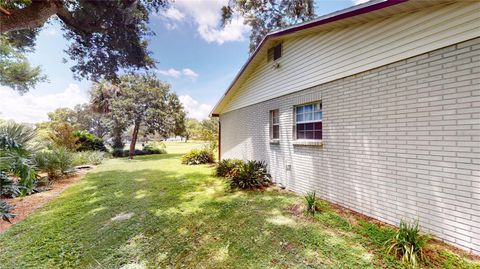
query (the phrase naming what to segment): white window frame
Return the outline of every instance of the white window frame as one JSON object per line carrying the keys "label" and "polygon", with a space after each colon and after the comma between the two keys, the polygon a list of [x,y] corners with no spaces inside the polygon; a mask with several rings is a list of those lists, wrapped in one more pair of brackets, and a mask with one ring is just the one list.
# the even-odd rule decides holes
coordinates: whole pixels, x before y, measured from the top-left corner
{"label": "white window frame", "polygon": [[[269,126],[270,134],[269,136],[271,141],[279,141],[280,137],[280,113],[279,109],[274,109],[269,111],[269,122],[270,128]],[[276,138],[273,137],[274,133],[273,131],[274,127],[274,126],[278,126],[278,137]],[[275,123],[275,119],[274,115],[275,111],[277,114],[276,118],[277,120]]]}
{"label": "white window frame", "polygon": [[[306,103],[294,106],[293,109],[294,124],[293,129],[293,134],[294,140],[299,141],[323,141],[323,120],[322,101],[316,101],[314,102]],[[322,124],[322,139],[310,138],[298,138],[297,126],[298,124],[319,123],[320,121]],[[298,113],[298,109],[302,106],[304,110],[305,107],[313,105],[312,112],[304,112]],[[312,114],[311,119],[305,119],[305,115]],[[316,113],[320,113],[320,119],[315,119]],[[298,118],[299,115],[303,115],[303,119],[299,122]],[[313,133],[315,137],[315,131],[319,131],[314,128]],[[315,106],[318,105],[318,107]]]}

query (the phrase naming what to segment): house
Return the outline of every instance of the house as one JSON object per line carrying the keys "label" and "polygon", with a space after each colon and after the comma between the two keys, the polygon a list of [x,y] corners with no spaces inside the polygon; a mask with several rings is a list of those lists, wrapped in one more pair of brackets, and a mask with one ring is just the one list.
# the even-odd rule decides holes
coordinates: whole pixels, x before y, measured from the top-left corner
{"label": "house", "polygon": [[220,119],[220,157],[265,160],[276,183],[300,194],[315,190],[322,198],[391,224],[398,224],[401,219],[419,218],[422,228],[447,242],[476,253],[480,253],[480,1],[375,0],[321,17],[313,21],[270,33],[264,39],[242,68],[211,113]]}

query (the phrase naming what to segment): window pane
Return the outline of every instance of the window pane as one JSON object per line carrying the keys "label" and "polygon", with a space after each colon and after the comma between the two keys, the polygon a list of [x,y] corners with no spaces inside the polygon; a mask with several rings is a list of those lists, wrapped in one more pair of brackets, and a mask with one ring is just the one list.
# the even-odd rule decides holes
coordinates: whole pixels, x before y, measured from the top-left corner
{"label": "window pane", "polygon": [[308,105],[304,106],[304,111],[305,113],[310,112],[314,111],[313,110],[313,105]]}
{"label": "window pane", "polygon": [[322,118],[322,112],[315,112],[315,120],[321,120]]}
{"label": "window pane", "polygon": [[322,139],[322,131],[315,131],[315,139]]}
{"label": "window pane", "polygon": [[303,106],[298,106],[300,107],[296,107],[296,113],[299,114],[303,113]]}
{"label": "window pane", "polygon": [[305,132],[301,131],[297,131],[297,139],[305,139]]}
{"label": "window pane", "polygon": [[304,114],[304,120],[307,121],[312,121],[313,120],[313,116],[312,113],[307,113],[309,114]]}
{"label": "window pane", "polygon": [[278,45],[274,47],[274,60],[275,60],[279,59],[282,55],[282,45],[281,43],[279,44]]}
{"label": "window pane", "polygon": [[304,115],[302,114],[300,114],[296,116],[296,121],[299,122],[303,122],[304,120]]}
{"label": "window pane", "polygon": [[304,130],[305,124],[297,124],[297,130],[302,131]]}
{"label": "window pane", "polygon": [[273,139],[278,139],[279,137],[279,126],[277,125],[275,126],[273,126],[272,140]]}
{"label": "window pane", "polygon": [[314,137],[313,131],[306,131],[305,134],[305,138],[308,139],[313,139]]}
{"label": "window pane", "polygon": [[314,123],[307,123],[309,124],[305,124],[305,130],[310,130],[310,131],[314,129]]}
{"label": "window pane", "polygon": [[322,122],[318,122],[316,123],[315,124],[315,130],[322,130]]}

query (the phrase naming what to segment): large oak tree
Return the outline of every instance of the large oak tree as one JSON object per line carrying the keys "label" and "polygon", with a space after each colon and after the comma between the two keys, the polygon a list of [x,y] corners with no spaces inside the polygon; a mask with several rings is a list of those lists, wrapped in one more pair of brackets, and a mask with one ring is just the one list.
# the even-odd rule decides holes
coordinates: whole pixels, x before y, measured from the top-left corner
{"label": "large oak tree", "polygon": [[[32,50],[35,45],[35,40],[40,28],[51,18],[59,19],[65,37],[70,43],[66,53],[73,64],[71,68],[76,78],[117,80],[119,71],[125,71],[152,68],[155,64],[147,48],[148,43],[146,38],[153,33],[148,29],[149,13],[165,8],[168,4],[168,0],[27,0],[0,0],[0,33],[3,37],[8,39],[8,45],[16,47],[19,51]],[[30,84],[18,78],[20,76],[0,71],[0,84],[11,86],[22,92],[31,87],[41,78],[34,68],[23,68],[23,72],[30,71]],[[17,78],[20,83],[20,89],[14,85]],[[2,44],[6,44],[5,39]]]}
{"label": "large oak tree", "polygon": [[133,125],[133,129],[132,138],[130,144],[130,158],[133,158],[136,144],[140,127],[145,128],[145,134],[158,134],[163,137],[167,137],[171,135],[179,135],[184,133],[185,112],[176,94],[170,91],[170,85],[162,82],[157,79],[155,75],[146,73],[148,74],[129,74],[120,76],[120,81],[118,85],[120,93],[117,97],[109,100],[109,114],[115,119],[126,121],[126,125]]}
{"label": "large oak tree", "polygon": [[250,53],[253,53],[262,40],[269,32],[283,28],[294,24],[311,20],[315,17],[314,0],[230,0],[228,4],[222,8],[222,25],[224,26],[231,22],[232,18],[237,15],[242,16],[245,24],[251,26],[252,30],[250,34]]}

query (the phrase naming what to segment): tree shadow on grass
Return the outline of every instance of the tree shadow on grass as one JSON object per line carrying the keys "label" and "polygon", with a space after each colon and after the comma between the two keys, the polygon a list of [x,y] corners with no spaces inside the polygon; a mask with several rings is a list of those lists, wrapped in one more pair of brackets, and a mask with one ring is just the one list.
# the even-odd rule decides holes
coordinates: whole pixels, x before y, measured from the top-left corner
{"label": "tree shadow on grass", "polygon": [[[38,266],[55,267],[78,267],[119,268],[127,264],[157,268],[171,267],[238,268],[366,268],[373,267],[370,253],[359,244],[352,243],[349,238],[339,236],[334,229],[330,229],[318,223],[312,223],[286,213],[284,208],[299,200],[296,196],[275,191],[257,192],[228,192],[225,183],[222,179],[210,176],[210,169],[199,167],[186,167],[163,169],[157,169],[119,170],[99,171],[91,173],[81,182],[70,189],[63,195],[1,237],[0,261],[20,267]],[[123,213],[133,213],[132,218],[112,222],[112,218]],[[161,156],[142,156],[138,161],[166,159]]]}

